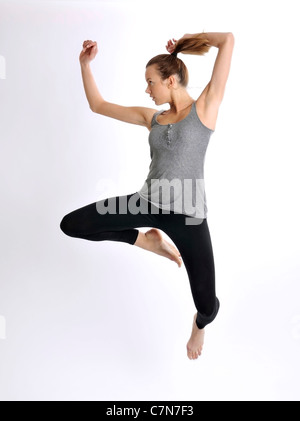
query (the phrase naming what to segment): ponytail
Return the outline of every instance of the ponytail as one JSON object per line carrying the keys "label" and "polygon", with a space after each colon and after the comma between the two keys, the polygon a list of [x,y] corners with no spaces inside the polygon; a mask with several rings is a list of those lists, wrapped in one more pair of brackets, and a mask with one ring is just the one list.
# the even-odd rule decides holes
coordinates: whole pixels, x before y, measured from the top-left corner
{"label": "ponytail", "polygon": [[181,53],[190,54],[203,55],[209,51],[210,47],[208,39],[207,40],[206,35],[203,31],[203,33],[197,34],[197,36],[182,38],[177,41],[174,51],[175,54]]}
{"label": "ponytail", "polygon": [[182,60],[176,56],[181,52],[185,54],[192,54],[203,55],[209,51],[210,47],[206,38],[205,33],[197,34],[197,37],[183,38],[177,41],[173,54],[161,54],[154,57],[147,63],[146,68],[152,65],[156,65],[162,79],[164,80],[172,75],[176,74],[179,78],[179,82],[183,87],[187,87],[188,83],[188,70],[186,66]]}

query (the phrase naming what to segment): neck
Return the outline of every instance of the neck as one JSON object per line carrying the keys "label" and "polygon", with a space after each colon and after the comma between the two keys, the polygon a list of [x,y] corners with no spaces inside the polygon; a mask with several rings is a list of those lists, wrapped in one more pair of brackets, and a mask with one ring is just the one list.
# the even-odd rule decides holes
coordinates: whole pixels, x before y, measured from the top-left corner
{"label": "neck", "polygon": [[185,91],[186,92],[182,93],[177,92],[173,97],[169,103],[170,107],[170,112],[177,114],[179,113],[190,106],[191,106],[194,101],[194,99]]}

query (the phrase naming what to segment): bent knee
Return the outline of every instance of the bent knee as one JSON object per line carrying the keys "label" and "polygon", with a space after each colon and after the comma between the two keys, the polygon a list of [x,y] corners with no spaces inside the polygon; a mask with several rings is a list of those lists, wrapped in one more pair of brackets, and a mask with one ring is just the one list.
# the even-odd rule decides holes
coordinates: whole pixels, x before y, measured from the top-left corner
{"label": "bent knee", "polygon": [[69,235],[67,236],[72,236],[74,235],[74,231],[72,228],[72,224],[69,215],[65,215],[62,219],[60,223],[60,228],[64,234]]}

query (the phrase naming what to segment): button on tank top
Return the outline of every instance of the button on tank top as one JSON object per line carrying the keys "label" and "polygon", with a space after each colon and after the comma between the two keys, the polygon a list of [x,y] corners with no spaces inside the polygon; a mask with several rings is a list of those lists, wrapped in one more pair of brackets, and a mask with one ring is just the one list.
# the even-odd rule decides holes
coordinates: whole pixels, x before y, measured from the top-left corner
{"label": "button on tank top", "polygon": [[155,113],[152,119],[149,137],[150,153],[151,161],[148,175],[142,187],[137,193],[144,199],[150,202],[155,206],[165,210],[183,214],[197,218],[206,218],[207,214],[207,207],[204,183],[204,168],[205,156],[210,137],[214,131],[206,127],[201,121],[198,116],[196,108],[196,102],[193,102],[190,112],[184,119],[176,123],[170,124],[160,124],[157,120],[157,116],[163,112],[163,110]]}

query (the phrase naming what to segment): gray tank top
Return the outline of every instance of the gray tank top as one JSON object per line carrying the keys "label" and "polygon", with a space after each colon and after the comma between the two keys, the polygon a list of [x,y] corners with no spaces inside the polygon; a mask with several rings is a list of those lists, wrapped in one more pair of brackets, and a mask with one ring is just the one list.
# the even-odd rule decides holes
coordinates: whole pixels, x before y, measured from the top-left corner
{"label": "gray tank top", "polygon": [[153,116],[149,136],[150,153],[151,161],[147,178],[143,186],[137,193],[144,199],[150,202],[156,207],[177,213],[183,214],[197,218],[206,218],[207,214],[207,208],[204,184],[204,167],[205,155],[211,134],[215,131],[206,127],[199,119],[196,108],[196,102],[194,102],[188,115],[182,120],[176,123],[170,124],[160,124],[157,120],[157,116],[164,110],[156,112]]}

